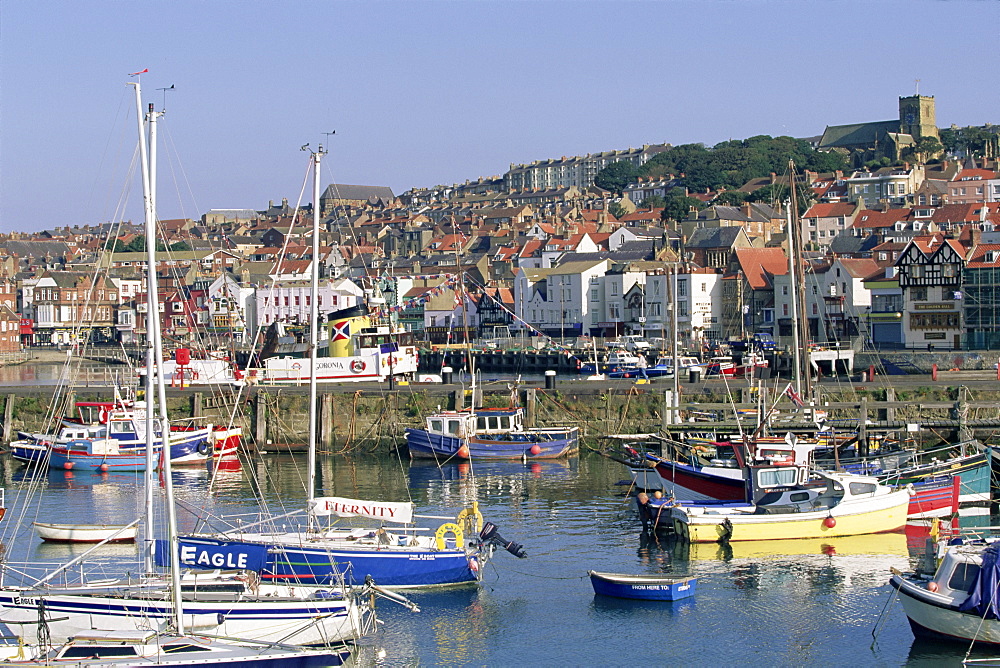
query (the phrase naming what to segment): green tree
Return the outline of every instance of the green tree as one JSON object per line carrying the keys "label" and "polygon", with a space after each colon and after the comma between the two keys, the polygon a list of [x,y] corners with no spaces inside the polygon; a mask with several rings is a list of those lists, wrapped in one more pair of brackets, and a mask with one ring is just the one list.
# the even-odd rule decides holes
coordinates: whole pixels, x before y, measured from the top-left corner
{"label": "green tree", "polygon": [[650,209],[663,207],[667,201],[661,196],[657,195],[653,195],[646,198],[641,202],[640,207],[646,209]]}
{"label": "green tree", "polygon": [[608,206],[608,212],[617,219],[620,219],[622,216],[627,215],[628,211],[618,202],[611,202]]}
{"label": "green tree", "polygon": [[924,162],[940,154],[945,148],[938,139],[930,136],[926,136],[919,139],[911,148],[906,151],[906,155],[914,157],[918,162]]}
{"label": "green tree", "polygon": [[639,174],[637,168],[631,162],[625,161],[618,161],[608,165],[595,175],[594,184],[599,187],[621,195],[626,186],[636,181]]}
{"label": "green tree", "polygon": [[663,210],[661,213],[661,219],[677,221],[687,219],[692,208],[698,210],[702,209],[702,203],[699,199],[679,194],[674,194],[666,199]]}
{"label": "green tree", "polygon": [[[754,191],[748,196],[747,201],[768,203],[772,206],[776,206],[789,200],[789,193],[788,184],[779,182],[765,186]],[[801,182],[797,184],[797,196],[798,212],[800,216],[811,206],[812,194],[811,190],[805,184]]]}
{"label": "green tree", "polygon": [[173,244],[169,247],[170,250],[175,251],[188,251],[192,250],[191,245],[184,241],[180,241]]}
{"label": "green tree", "polygon": [[750,194],[737,190],[726,190],[715,197],[712,203],[733,206],[738,206],[743,204],[748,198]]}

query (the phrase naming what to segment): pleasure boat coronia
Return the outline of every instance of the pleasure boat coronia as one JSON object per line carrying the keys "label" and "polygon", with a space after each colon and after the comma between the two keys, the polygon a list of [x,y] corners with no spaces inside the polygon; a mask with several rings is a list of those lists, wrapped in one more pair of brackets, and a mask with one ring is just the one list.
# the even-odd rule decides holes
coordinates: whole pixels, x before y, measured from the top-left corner
{"label": "pleasure boat coronia", "polygon": [[[666,355],[657,358],[655,364],[646,369],[646,375],[649,377],[673,377],[673,356]],[[690,356],[678,356],[678,367],[682,376],[694,368],[699,368],[704,369],[705,365],[696,357]]]}
{"label": "pleasure boat coronia", "polygon": [[932,578],[906,575],[895,569],[889,583],[898,591],[898,597],[914,635],[932,639],[982,643],[1000,647],[1000,603],[997,599],[1000,570],[1000,543],[950,545]]}
{"label": "pleasure boat coronia", "polygon": [[328,356],[316,356],[314,375],[310,357],[303,354],[308,351],[292,337],[284,336],[282,325],[265,347],[262,367],[248,369],[246,381],[251,384],[309,384],[313,376],[318,383],[340,382],[383,381],[391,376],[409,378],[416,374],[418,366],[418,352],[413,334],[387,325],[376,325],[363,307],[353,307],[330,313],[327,317],[329,324],[329,338],[320,342],[320,347],[328,350]]}
{"label": "pleasure boat coronia", "polygon": [[882,484],[874,477],[814,470],[804,466],[752,466],[747,469],[754,491],[755,503],[737,506],[689,506],[677,505],[670,508],[670,517],[675,533],[694,543],[709,542],[832,537],[899,531],[904,527],[911,493],[909,489],[893,489]]}
{"label": "pleasure boat coronia", "polygon": [[579,428],[567,426],[531,428],[523,427],[524,412],[520,406],[500,409],[482,409],[463,411],[440,411],[429,416],[423,429],[409,428],[405,430],[408,449],[412,458],[425,457],[441,459],[455,458],[462,459],[548,459],[569,456],[577,453],[579,448]]}

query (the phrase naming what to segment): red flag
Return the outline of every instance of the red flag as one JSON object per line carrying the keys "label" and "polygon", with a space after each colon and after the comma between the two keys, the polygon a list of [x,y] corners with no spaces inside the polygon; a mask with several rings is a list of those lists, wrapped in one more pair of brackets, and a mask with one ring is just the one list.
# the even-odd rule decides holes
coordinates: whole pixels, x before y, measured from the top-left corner
{"label": "red flag", "polygon": [[141,70],[143,71],[133,72],[135,73],[130,73],[129,76],[135,76],[144,73],[148,73],[148,68],[146,69]]}

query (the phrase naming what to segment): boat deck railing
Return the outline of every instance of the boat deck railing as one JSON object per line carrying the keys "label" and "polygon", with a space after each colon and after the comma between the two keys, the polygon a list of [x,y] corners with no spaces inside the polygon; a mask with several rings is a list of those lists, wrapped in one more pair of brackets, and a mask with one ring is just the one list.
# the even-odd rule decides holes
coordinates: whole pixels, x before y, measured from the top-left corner
{"label": "boat deck railing", "polygon": [[138,584],[141,578],[135,573],[142,568],[136,563],[129,564],[115,559],[104,560],[88,559],[85,563],[81,562],[68,569],[64,568],[54,578],[49,575],[64,566],[66,562],[41,562],[37,561],[23,562],[5,561],[0,569],[0,586],[39,587],[39,591],[46,589],[77,586],[84,584],[93,587],[112,584],[125,586]]}

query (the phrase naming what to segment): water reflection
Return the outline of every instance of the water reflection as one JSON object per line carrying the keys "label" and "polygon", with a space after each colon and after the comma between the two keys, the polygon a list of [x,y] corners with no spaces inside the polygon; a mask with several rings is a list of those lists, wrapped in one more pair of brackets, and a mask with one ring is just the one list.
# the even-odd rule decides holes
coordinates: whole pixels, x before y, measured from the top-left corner
{"label": "water reflection", "polygon": [[[634,509],[617,483],[627,474],[622,466],[599,457],[586,456],[562,462],[496,462],[437,466],[430,462],[412,463],[393,455],[380,457],[321,456],[317,481],[319,494],[416,503],[417,513],[447,517],[473,498],[507,538],[524,543],[530,557],[521,561],[501,551],[487,564],[481,586],[411,594],[423,611],[415,615],[390,604],[380,604],[379,617],[386,622],[378,642],[389,653],[383,665],[682,665],[742,665],[752,656],[755,662],[772,665],[942,663],[960,659],[965,649],[915,643],[898,604],[886,605],[894,594],[887,584],[890,567],[909,570],[908,538],[922,544],[922,535],[915,533],[824,540],[692,546],[641,535]],[[285,512],[305,507],[305,458],[277,454],[210,469],[176,470],[174,478],[182,504],[211,514]],[[68,476],[63,472],[45,472],[39,483],[37,517],[55,521],[83,521],[86,512],[106,524],[132,521],[143,502],[132,474]],[[697,576],[699,580],[696,598],[666,604],[596,598],[585,573],[589,570]],[[19,533],[10,545],[38,561],[60,561],[79,549],[45,545],[33,535]],[[32,486],[30,474],[3,464],[9,502],[20,508],[19,494]],[[885,617],[873,650],[871,633],[883,610]],[[4,520],[6,533],[17,527],[17,511]],[[132,561],[132,555],[108,553],[100,559]]]}

